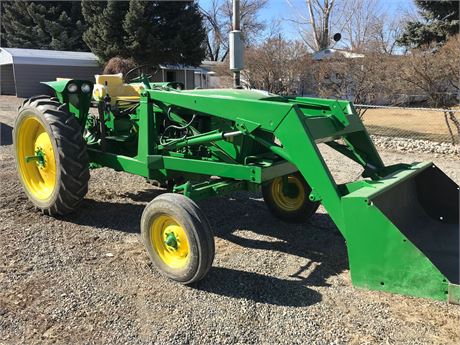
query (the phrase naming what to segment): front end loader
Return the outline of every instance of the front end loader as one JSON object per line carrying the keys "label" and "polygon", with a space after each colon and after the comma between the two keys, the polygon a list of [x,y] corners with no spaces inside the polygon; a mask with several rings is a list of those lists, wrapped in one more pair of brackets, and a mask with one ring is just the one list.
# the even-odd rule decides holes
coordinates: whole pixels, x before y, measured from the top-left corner
{"label": "front end loader", "polygon": [[[200,90],[183,90],[181,83],[154,83],[142,75],[126,83],[120,75],[97,75],[96,82],[65,79],[45,83],[54,90],[55,97],[39,96],[26,100],[20,109],[14,130],[14,143],[19,177],[29,198],[37,208],[50,215],[64,215],[76,209],[86,194],[90,169],[105,167],[142,176],[168,187],[169,191],[147,205],[141,218],[141,234],[149,256],[162,274],[181,283],[192,283],[204,277],[212,264],[215,249],[212,231],[204,214],[194,201],[239,190],[261,191],[268,208],[275,216],[289,222],[303,222],[313,215],[321,203],[346,240],[352,283],[358,287],[459,303],[459,186],[431,162],[385,166],[352,104],[346,101],[299,97],[284,97],[258,90],[226,89]],[[318,148],[318,143],[324,143],[360,165],[362,169],[362,179],[348,183],[336,184]]]}

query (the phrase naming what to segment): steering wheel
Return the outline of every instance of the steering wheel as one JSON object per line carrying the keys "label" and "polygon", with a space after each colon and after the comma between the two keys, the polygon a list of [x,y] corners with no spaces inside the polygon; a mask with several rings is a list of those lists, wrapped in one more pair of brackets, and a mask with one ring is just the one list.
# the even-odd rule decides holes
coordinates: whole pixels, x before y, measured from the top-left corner
{"label": "steering wheel", "polygon": [[[124,77],[125,83],[138,82],[143,82],[145,77],[149,79],[153,76],[151,75],[144,75],[141,73],[141,69],[148,66],[153,67],[154,71],[154,75],[159,71],[159,67],[157,66],[151,66],[148,64],[143,64],[145,65],[140,65],[133,68],[126,73]],[[136,70],[138,72],[136,77],[130,77],[130,75],[134,73]]]}

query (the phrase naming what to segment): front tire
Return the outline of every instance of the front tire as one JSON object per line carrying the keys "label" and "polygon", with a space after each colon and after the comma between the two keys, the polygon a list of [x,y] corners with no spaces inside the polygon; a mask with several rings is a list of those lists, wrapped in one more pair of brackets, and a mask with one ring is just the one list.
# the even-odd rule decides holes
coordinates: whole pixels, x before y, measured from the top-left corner
{"label": "front tire", "polygon": [[24,190],[31,202],[44,213],[51,215],[64,215],[73,211],[80,203],[88,191],[89,170],[88,157],[80,126],[72,114],[66,110],[66,106],[56,100],[47,96],[37,96],[26,100],[20,108],[13,132],[13,142],[18,173]]}
{"label": "front tire", "polygon": [[215,252],[214,239],[212,231],[206,218],[196,203],[183,195],[171,193],[166,193],[157,197],[145,207],[141,221],[141,233],[145,247],[152,261],[161,273],[172,280],[185,284],[196,282],[204,277],[212,265]]}
{"label": "front tire", "polygon": [[310,218],[315,213],[319,206],[319,202],[314,202],[309,199],[309,195],[312,190],[301,174],[299,172],[289,175],[275,178],[262,186],[262,192],[264,200],[270,212],[276,217],[284,221],[291,223],[299,223],[304,222]]}

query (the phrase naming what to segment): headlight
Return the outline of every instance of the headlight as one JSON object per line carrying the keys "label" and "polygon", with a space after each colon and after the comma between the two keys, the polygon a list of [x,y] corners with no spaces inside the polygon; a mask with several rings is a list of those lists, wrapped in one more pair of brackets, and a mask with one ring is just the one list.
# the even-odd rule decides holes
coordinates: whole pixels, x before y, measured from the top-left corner
{"label": "headlight", "polygon": [[85,83],[84,82],[81,86],[81,91],[86,94],[86,93],[90,93],[91,91],[91,86],[89,84]]}
{"label": "headlight", "polygon": [[68,92],[73,93],[77,92],[78,90],[78,85],[73,83],[72,83],[68,85],[67,88]]}

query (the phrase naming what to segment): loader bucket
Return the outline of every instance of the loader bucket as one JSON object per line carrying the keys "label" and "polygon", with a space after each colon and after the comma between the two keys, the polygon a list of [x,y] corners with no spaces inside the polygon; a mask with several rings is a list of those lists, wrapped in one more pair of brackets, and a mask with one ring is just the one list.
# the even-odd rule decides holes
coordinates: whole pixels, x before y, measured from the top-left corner
{"label": "loader bucket", "polygon": [[459,186],[431,163],[419,163],[378,180],[343,197],[343,212],[352,280],[355,286],[372,289],[443,300],[458,304],[460,300],[459,217]]}

